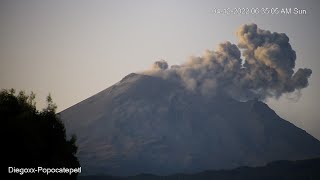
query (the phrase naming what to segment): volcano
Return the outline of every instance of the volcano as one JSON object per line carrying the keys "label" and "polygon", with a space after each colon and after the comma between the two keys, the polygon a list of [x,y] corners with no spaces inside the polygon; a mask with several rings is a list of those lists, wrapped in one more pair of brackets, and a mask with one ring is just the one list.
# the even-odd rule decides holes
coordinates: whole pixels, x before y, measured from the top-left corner
{"label": "volcano", "polygon": [[289,122],[281,118],[263,102],[256,100],[241,102],[223,95],[206,96],[193,92],[174,82],[157,77],[132,73],[123,78],[120,82],[59,113],[62,120],[65,124],[68,135],[77,134],[78,155],[84,174],[104,174],[125,176],[146,173],[161,175],[177,173],[192,173],[210,169],[212,170],[229,169],[242,166],[259,166],[275,160],[295,160],[312,158],[320,156],[320,142],[305,131],[295,126]]}

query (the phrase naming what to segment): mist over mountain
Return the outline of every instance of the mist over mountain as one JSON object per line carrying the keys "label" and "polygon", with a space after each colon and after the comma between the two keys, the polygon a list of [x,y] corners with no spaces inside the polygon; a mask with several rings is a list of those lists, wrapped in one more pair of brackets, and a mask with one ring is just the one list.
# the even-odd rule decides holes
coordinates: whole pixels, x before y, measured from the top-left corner
{"label": "mist over mountain", "polygon": [[61,112],[60,117],[64,120],[68,134],[75,133],[78,138],[77,142],[79,147],[78,156],[85,174],[133,175],[141,173],[150,173],[162,175],[182,172],[187,173],[192,173],[210,169],[228,169],[243,166],[252,166],[261,165],[276,160],[292,160],[312,158],[320,156],[320,142],[306,132],[280,117],[264,103],[256,100],[250,100],[246,102],[241,102],[224,95],[208,97],[188,90],[182,85],[162,78],[132,73],[114,85],[91,97]]}

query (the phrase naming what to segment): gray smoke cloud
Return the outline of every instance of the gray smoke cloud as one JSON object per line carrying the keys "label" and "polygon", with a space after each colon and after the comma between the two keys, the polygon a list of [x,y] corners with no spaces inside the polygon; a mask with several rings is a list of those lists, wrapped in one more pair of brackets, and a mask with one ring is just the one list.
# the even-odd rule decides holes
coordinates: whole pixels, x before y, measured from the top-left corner
{"label": "gray smoke cloud", "polygon": [[154,70],[166,70],[168,67],[168,63],[166,61],[162,60],[154,62],[153,67]]}
{"label": "gray smoke cloud", "polygon": [[199,92],[205,95],[225,94],[239,100],[246,100],[255,98],[262,99],[269,97],[279,98],[284,93],[300,92],[300,90],[308,86],[308,79],[312,73],[311,69],[304,68],[300,68],[294,73],[296,54],[290,45],[288,36],[283,33],[272,32],[265,30],[259,29],[256,24],[247,24],[240,27],[236,33],[239,40],[238,45],[227,42],[219,44],[216,50],[206,50],[202,56],[198,57],[192,57],[186,62],[181,65],[174,65],[168,68],[168,63],[163,60],[155,62],[152,69],[145,72],[147,74],[161,77],[165,79],[170,79],[182,83],[187,89],[195,92]]}

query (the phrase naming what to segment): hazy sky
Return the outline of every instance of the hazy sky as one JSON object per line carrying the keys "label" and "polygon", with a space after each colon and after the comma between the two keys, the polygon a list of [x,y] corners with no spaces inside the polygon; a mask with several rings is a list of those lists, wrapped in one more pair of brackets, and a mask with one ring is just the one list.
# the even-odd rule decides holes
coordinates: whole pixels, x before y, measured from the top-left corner
{"label": "hazy sky", "polygon": [[[279,100],[268,100],[268,104],[281,116],[320,139],[320,97],[318,93],[320,89],[320,65],[319,52],[320,4],[316,1],[265,1],[214,1],[196,0],[192,1],[164,0],[72,0],[0,0],[0,88],[11,88],[22,89],[28,92],[33,91],[37,94],[38,107],[43,108],[45,96],[50,92],[60,111],[114,84],[127,74],[148,69],[155,60],[164,59],[170,64],[180,64],[187,60],[190,55],[201,55],[205,49],[215,49],[218,43],[226,41],[237,43],[235,32],[244,23],[256,23],[260,28],[272,31],[285,33],[289,36],[291,45],[297,54],[296,68],[302,67],[311,68],[313,72],[310,81],[310,86],[302,90],[302,96],[297,102],[284,97]],[[227,15],[215,14],[211,11],[215,8],[242,8],[240,7],[257,8],[298,8],[308,10],[306,15]]]}

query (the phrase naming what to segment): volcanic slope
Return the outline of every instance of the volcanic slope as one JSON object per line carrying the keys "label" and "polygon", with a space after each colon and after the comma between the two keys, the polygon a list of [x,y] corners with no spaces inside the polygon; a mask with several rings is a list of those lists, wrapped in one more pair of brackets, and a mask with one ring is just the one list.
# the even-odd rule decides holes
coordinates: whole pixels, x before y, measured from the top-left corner
{"label": "volcanic slope", "polygon": [[305,131],[295,126],[289,122],[281,118],[263,102],[252,100],[245,102],[240,102],[224,96],[219,95],[208,97],[188,90],[176,83],[156,77],[132,73],[128,75],[116,84],[59,113],[66,126],[68,134],[77,134],[78,154],[84,174],[104,174],[125,176],[146,173],[162,175],[177,173],[192,173],[210,169],[229,169],[241,166],[253,166],[264,165],[268,162],[279,160],[294,160],[320,157],[320,142]]}

